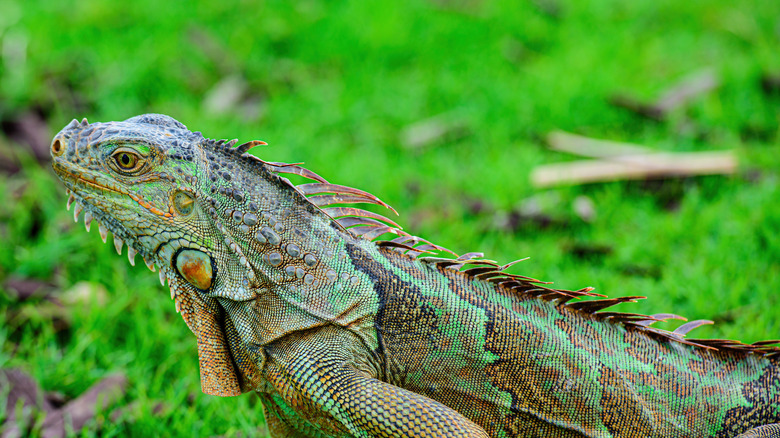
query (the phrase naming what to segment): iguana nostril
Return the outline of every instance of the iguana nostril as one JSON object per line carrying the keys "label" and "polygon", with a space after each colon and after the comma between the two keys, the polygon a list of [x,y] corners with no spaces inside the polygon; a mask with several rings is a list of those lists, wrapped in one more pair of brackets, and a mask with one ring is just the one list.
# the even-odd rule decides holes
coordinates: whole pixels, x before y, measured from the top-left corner
{"label": "iguana nostril", "polygon": [[56,156],[60,156],[64,152],[65,148],[60,139],[58,138],[54,140],[52,144],[51,149],[52,154]]}

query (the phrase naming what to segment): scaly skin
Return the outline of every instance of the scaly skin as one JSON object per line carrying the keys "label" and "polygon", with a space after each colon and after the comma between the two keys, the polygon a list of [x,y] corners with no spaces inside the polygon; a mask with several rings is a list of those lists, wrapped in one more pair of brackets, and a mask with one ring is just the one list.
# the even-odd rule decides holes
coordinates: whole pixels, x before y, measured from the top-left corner
{"label": "scaly skin", "polygon": [[[126,243],[130,258],[137,252],[168,281],[178,310],[197,338],[203,391],[225,396],[258,391],[272,436],[345,437],[481,437],[689,437],[780,436],[780,349],[766,345],[748,346],[735,341],[683,340],[686,329],[671,333],[649,327],[654,321],[675,315],[646,316],[597,311],[633,297],[608,300],[571,300],[593,293],[547,289],[529,278],[505,274],[502,267],[467,254],[458,259],[413,257],[426,247],[410,237],[399,242],[372,242],[369,238],[387,231],[404,234],[377,221],[378,216],[356,210],[319,209],[325,205],[358,201],[382,203],[370,194],[328,184],[297,166],[263,162],[246,153],[256,142],[238,146],[206,139],[167,116],[151,114],[113,123],[71,122],[52,142],[53,166],[86,221],[98,220],[103,240],[110,229],[119,251]],[[294,187],[279,173],[302,173],[322,183]]]}

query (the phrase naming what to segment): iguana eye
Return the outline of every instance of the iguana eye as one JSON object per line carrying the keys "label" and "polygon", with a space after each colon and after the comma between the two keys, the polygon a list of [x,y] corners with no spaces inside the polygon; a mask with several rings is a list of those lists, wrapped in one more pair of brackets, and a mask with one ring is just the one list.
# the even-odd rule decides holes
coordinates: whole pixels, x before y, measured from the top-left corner
{"label": "iguana eye", "polygon": [[136,166],[137,161],[136,157],[126,152],[122,152],[116,156],[116,160],[119,166],[125,169],[131,169]]}
{"label": "iguana eye", "polygon": [[126,148],[119,148],[113,152],[112,156],[111,156],[113,163],[120,172],[125,173],[138,173],[144,166],[145,162],[144,157],[140,156],[136,151]]}

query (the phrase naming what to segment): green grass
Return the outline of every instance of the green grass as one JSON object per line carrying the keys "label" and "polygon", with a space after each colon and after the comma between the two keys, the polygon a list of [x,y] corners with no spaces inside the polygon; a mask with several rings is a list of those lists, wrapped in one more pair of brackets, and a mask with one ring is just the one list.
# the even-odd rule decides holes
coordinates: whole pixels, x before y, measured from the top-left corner
{"label": "green grass", "polygon": [[[531,256],[512,270],[570,288],[591,285],[610,296],[647,295],[648,301],[620,306],[628,312],[673,312],[692,318],[714,319],[717,325],[697,329],[693,336],[736,338],[747,342],[780,337],[780,206],[778,202],[780,97],[761,92],[761,74],[780,71],[780,2],[680,1],[500,2],[461,0],[382,2],[289,2],[188,4],[175,2],[19,1],[0,4],[2,52],[0,71],[0,119],[12,120],[31,107],[44,112],[53,133],[74,117],[96,121],[121,120],[143,112],[167,113],[211,138],[263,139],[272,144],[260,154],[273,161],[301,161],[333,182],[370,190],[399,210],[404,228],[461,253],[477,250],[500,262]],[[133,269],[95,234],[86,235],[64,209],[65,195],[48,166],[26,159],[20,174],[0,174],[0,284],[15,276],[53,282],[55,295],[66,296],[69,328],[59,331],[42,300],[18,302],[4,289],[0,295],[0,367],[19,367],[31,373],[47,389],[75,397],[104,376],[121,370],[131,382],[122,404],[138,401],[132,415],[113,423],[102,413],[101,436],[134,435],[208,436],[255,430],[262,418],[256,396],[222,399],[200,394],[194,338],[174,310],[169,294],[141,264]],[[671,151],[736,150],[741,171],[733,177],[705,177],[663,184],[611,183],[547,190],[533,189],[528,176],[533,166],[572,158],[546,149],[542,137],[554,128]],[[610,105],[607,99],[617,91],[650,100],[684,75],[708,66],[718,73],[723,85],[662,122],[651,121]],[[417,151],[403,147],[400,133],[411,123],[445,113],[465,124],[467,135]],[[249,113],[240,107],[217,114],[204,107],[204,96],[220,79],[232,75],[245,79]],[[502,228],[501,217],[536,195],[563,226]],[[582,222],[571,210],[572,201],[581,194],[592,198],[598,214],[592,223]],[[98,289],[79,300],[73,286],[85,281]],[[578,255],[574,248],[609,247],[607,253]],[[558,15],[551,15],[536,4],[558,4]],[[167,404],[161,415],[150,413],[157,400]]]}

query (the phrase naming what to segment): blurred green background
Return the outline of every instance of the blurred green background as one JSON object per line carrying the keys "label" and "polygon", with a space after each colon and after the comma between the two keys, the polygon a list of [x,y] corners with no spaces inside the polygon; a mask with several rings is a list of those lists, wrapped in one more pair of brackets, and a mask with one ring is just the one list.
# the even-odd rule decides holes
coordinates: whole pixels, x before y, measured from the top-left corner
{"label": "blurred green background", "polygon": [[[74,398],[107,375],[124,373],[128,387],[114,406],[100,411],[77,436],[202,436],[256,434],[263,421],[256,396],[221,399],[200,393],[195,340],[175,311],[168,292],[140,262],[135,268],[65,211],[65,193],[48,165],[49,138],[73,118],[95,121],[121,120],[145,112],[167,113],[210,138],[263,139],[271,145],[255,152],[267,160],[301,162],[333,182],[370,190],[397,209],[404,229],[459,252],[480,251],[500,262],[530,256],[511,271],[555,282],[557,288],[593,287],[609,296],[646,295],[646,302],[621,305],[623,312],[671,312],[717,324],[697,329],[692,337],[725,337],[749,342],[780,337],[780,205],[777,186],[780,169],[780,1],[590,0],[482,1],[478,0],[201,2],[4,0],[0,7],[0,366],[29,372],[56,406]],[[537,189],[528,178],[534,167],[576,158],[547,148],[545,137],[555,130],[632,143],[667,152],[734,150],[741,164],[736,175],[593,184]],[[706,71],[717,79],[718,86],[669,112],[649,118],[615,103],[617,99],[652,102],[684,78]],[[31,413],[28,434],[41,433],[42,417]]]}

